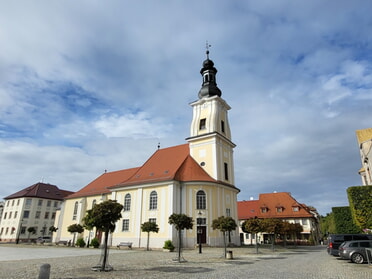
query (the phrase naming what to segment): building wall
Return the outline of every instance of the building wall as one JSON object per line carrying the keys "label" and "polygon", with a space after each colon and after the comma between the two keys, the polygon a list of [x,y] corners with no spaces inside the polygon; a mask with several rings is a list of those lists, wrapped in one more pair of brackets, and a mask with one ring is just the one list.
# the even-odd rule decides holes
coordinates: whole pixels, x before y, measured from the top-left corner
{"label": "building wall", "polygon": [[0,237],[2,242],[15,242],[18,236],[21,242],[28,241],[29,234],[26,230],[30,227],[36,227],[36,234],[30,235],[30,240],[34,240],[38,237],[52,235],[49,231],[50,226],[54,225],[56,211],[61,202],[57,200],[53,200],[38,198],[23,197],[25,198],[19,198],[6,200],[0,226]]}
{"label": "building wall", "polygon": [[372,165],[371,167],[372,161],[372,140],[369,140],[360,144],[360,151],[361,161],[363,168],[364,171],[360,173],[362,180],[363,185],[372,185],[372,179],[371,175],[372,171]]}
{"label": "building wall", "polygon": [[[198,217],[206,218],[207,244],[211,246],[223,246],[222,232],[211,229],[212,220],[222,216],[227,216],[227,209],[230,216],[237,220],[237,213],[236,198],[238,190],[223,185],[195,183],[181,183],[173,180],[172,182],[138,186],[115,190],[112,194],[106,196],[106,199],[101,199],[101,196],[96,196],[71,199],[66,200],[63,206],[64,210],[60,217],[62,221],[56,220],[55,226],[59,228],[55,236],[54,242],[62,240],[68,241],[73,239],[73,235],[67,231],[67,227],[72,224],[77,223],[82,224],[81,220],[85,215],[87,210],[92,208],[94,199],[98,203],[108,199],[116,200],[124,206],[126,194],[130,194],[131,198],[130,210],[123,210],[122,217],[116,224],[115,230],[110,239],[110,245],[115,246],[121,242],[132,242],[134,247],[146,247],[147,243],[147,233],[141,232],[141,224],[155,218],[159,228],[159,233],[150,233],[150,247],[155,248],[162,248],[166,240],[171,240],[177,245],[177,233],[173,226],[168,223],[169,216],[174,213],[184,213],[193,218],[194,222],[194,226],[192,230],[188,230],[183,233],[183,245],[186,247],[194,247],[197,243],[197,226],[196,221]],[[203,190],[206,194],[206,210],[198,210],[196,206],[196,194],[199,190]],[[150,209],[150,193],[156,191],[158,197],[156,209]],[[82,237],[86,242],[94,236],[94,232],[90,232],[86,230],[75,238]],[[232,235],[232,242],[239,245],[239,234],[237,229]],[[77,201],[79,213],[73,221],[75,204]],[[129,227],[124,229],[123,221],[129,222]]]}
{"label": "building wall", "polygon": [[[298,240],[307,240],[309,239],[312,232],[315,232],[317,235],[317,228],[315,224],[314,223],[314,219],[312,218],[290,218],[282,220],[291,223],[299,223],[303,228],[303,232],[301,233],[302,237]],[[247,245],[255,245],[257,240],[260,244],[264,242],[264,234],[268,234],[264,232],[262,233],[258,233],[256,237],[254,234],[246,233],[242,231],[241,227],[244,220],[240,220],[239,224],[239,233],[244,237],[241,237],[242,243],[242,244]],[[290,239],[292,240],[291,236]]]}

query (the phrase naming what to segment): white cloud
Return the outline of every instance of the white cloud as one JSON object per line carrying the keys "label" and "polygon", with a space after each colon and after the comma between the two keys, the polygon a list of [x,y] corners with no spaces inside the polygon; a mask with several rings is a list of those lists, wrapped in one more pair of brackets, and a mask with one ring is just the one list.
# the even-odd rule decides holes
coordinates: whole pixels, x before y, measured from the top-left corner
{"label": "white cloud", "polygon": [[[232,107],[230,113],[233,141],[237,143],[235,157],[237,187],[242,188],[241,197],[253,195],[267,191],[291,191],[300,202],[318,205],[323,214],[346,199],[345,186],[361,183],[356,171],[360,165],[354,130],[372,126],[368,117],[370,111],[371,65],[369,57],[372,37],[369,27],[372,22],[369,12],[372,4],[361,1],[312,1],[304,2],[282,1],[278,3],[271,1],[222,2],[216,5],[210,1],[162,2],[130,3],[126,1],[78,1],[51,2],[42,0],[21,4],[16,0],[3,3],[0,13],[0,38],[2,45],[0,61],[0,161],[5,187],[0,187],[0,194],[8,194],[10,189],[19,189],[29,185],[42,177],[50,177],[50,182],[72,189],[81,188],[106,168],[112,170],[140,165],[155,149],[160,140],[162,147],[183,143],[189,132],[192,111],[188,103],[195,100],[201,84],[200,68],[205,57],[205,40],[212,44],[210,56],[218,70],[217,81],[224,98]],[[333,190],[337,199],[324,203],[321,199]]]}

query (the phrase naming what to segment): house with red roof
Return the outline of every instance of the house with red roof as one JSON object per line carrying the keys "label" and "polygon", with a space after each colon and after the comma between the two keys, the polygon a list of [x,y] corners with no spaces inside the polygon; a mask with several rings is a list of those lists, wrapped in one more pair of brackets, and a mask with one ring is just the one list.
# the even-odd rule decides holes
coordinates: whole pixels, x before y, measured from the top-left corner
{"label": "house with red roof", "polygon": [[[154,248],[162,248],[165,240],[172,240],[177,246],[177,233],[174,227],[168,223],[169,216],[174,213],[182,213],[194,218],[194,227],[184,233],[182,242],[184,247],[193,247],[199,242],[212,246],[223,245],[222,233],[211,228],[212,220],[222,216],[230,216],[238,221],[237,196],[239,189],[235,187],[233,156],[233,149],[236,145],[232,142],[228,116],[229,105],[221,97],[221,92],[216,83],[216,76],[217,70],[207,51],[207,57],[200,72],[203,79],[203,83],[198,95],[198,99],[190,104],[193,110],[193,117],[190,130],[190,136],[186,139],[187,143],[179,145],[156,150],[143,165],[128,169],[111,172],[106,172],[78,191],[67,197],[58,215],[56,225],[59,229],[56,234],[55,241],[68,241],[72,239],[72,235],[67,232],[67,226],[76,223],[82,224],[82,220],[88,210],[96,204],[109,199],[115,200],[123,205],[122,218],[117,222],[115,230],[111,236],[111,244],[114,246],[121,242],[132,242],[132,247],[145,247],[147,242],[147,233],[141,232],[141,224],[148,221],[156,222],[160,231],[151,235],[150,245]],[[80,236],[87,241],[95,237],[101,237],[97,232],[85,230]],[[232,235],[232,243],[240,244],[238,228]]]}
{"label": "house with red roof", "polygon": [[[0,224],[0,236],[1,242],[20,242],[33,241],[40,237],[48,236],[50,237],[52,233],[49,228],[54,225],[57,210],[61,205],[65,197],[72,194],[73,192],[60,189],[54,185],[39,182],[4,198],[5,201]],[[34,227],[36,233],[30,235],[26,230],[31,227]]]}
{"label": "house with red roof", "polygon": [[[315,208],[306,205],[302,203],[300,203],[287,192],[276,192],[272,193],[268,193],[260,194],[258,200],[238,201],[238,215],[239,223],[242,224],[245,220],[253,218],[263,219],[272,218],[278,219],[292,223],[300,224],[303,228],[303,232],[298,236],[298,240],[301,241],[307,242],[312,238],[317,244],[320,239],[319,216]],[[263,232],[257,235],[257,239],[256,239],[254,234],[247,233],[243,232],[240,227],[240,234],[241,242],[246,245],[255,244],[257,240],[260,243],[264,243],[270,240],[269,234]]]}

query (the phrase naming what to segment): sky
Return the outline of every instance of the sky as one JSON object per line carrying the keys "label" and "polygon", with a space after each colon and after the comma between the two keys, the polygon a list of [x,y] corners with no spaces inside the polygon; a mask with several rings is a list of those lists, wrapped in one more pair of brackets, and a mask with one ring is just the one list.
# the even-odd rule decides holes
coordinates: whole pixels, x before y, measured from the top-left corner
{"label": "sky", "polygon": [[210,57],[218,70],[217,83],[222,92],[222,97],[232,108],[229,112],[232,140],[237,145],[234,151],[235,185],[241,190],[237,200],[258,199],[259,193],[290,192],[298,202],[313,206],[323,215],[330,212],[333,206],[348,206],[346,188],[363,184],[357,172],[362,167],[355,131],[371,127],[372,75],[372,2],[363,0],[233,1],[188,0],[134,1],[94,0],[36,1],[0,0],[0,197],[5,197],[37,182],[49,183],[70,191],[78,191],[104,172],[141,166],[157,149],[186,143],[192,118],[191,102],[195,101],[202,82],[200,70],[206,57],[206,41],[210,46]]}

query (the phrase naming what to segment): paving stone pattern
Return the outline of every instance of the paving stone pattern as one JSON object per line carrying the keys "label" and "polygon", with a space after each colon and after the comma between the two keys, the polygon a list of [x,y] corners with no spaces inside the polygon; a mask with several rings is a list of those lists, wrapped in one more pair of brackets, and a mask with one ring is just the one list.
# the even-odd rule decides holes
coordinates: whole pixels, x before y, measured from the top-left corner
{"label": "paving stone pattern", "polygon": [[[182,254],[185,261],[181,263],[173,260],[177,257],[177,253],[172,253],[155,250],[146,252],[142,249],[124,250],[110,249],[109,262],[115,270],[108,272],[91,271],[91,267],[97,264],[100,258],[99,251],[85,248],[27,247],[0,245],[0,278],[8,279],[29,278],[38,278],[39,270],[41,265],[47,263],[51,265],[50,279],[71,279],[116,278],[121,279],[132,278],[231,278],[296,279],[300,278],[313,279],[317,278],[326,279],[372,279],[372,266],[367,264],[358,265],[327,255],[324,246],[310,247],[301,247],[288,249],[278,248],[274,252],[270,249],[261,249],[257,255],[254,248],[229,248],[233,253],[233,260],[227,260],[223,258],[223,248],[203,248],[202,254],[198,254],[198,249],[184,251]],[[6,256],[7,250],[9,255],[11,260],[7,260]],[[13,258],[18,254],[19,260]],[[46,256],[45,251],[50,253]]]}

